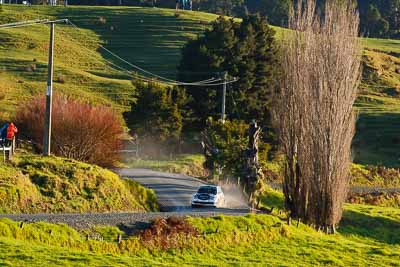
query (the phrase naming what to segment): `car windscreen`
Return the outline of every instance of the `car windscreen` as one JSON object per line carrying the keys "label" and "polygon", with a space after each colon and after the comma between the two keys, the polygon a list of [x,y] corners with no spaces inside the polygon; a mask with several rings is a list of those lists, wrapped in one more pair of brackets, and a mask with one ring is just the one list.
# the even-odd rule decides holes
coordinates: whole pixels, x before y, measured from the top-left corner
{"label": "car windscreen", "polygon": [[212,194],[216,195],[217,193],[217,188],[215,187],[201,187],[198,189],[198,193],[201,194],[203,193]]}

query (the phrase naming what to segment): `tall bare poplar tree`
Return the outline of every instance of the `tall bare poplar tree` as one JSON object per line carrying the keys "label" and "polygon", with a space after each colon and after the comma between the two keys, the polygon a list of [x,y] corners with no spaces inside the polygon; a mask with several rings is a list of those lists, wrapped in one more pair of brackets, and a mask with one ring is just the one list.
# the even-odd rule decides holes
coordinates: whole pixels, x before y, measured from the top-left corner
{"label": "tall bare poplar tree", "polygon": [[282,64],[283,74],[280,88],[275,94],[274,121],[282,149],[286,157],[286,164],[284,172],[284,185],[285,203],[290,215],[327,232],[334,232],[336,227],[342,216],[342,207],[349,188],[349,168],[351,161],[351,144],[355,129],[356,115],[352,109],[360,79],[360,47],[357,40],[359,21],[359,16],[350,0],[326,0],[325,10],[322,16],[317,15],[315,8],[315,0],[298,0],[297,6],[290,13],[289,26],[293,31],[288,32],[284,43]]}

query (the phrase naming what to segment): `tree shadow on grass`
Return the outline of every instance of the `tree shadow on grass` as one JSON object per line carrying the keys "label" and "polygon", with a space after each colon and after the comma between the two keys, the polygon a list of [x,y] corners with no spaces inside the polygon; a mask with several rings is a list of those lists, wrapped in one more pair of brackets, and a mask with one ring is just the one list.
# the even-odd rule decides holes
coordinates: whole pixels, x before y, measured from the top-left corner
{"label": "tree shadow on grass", "polygon": [[[383,165],[387,167],[399,167],[400,165],[399,156],[400,158],[399,147],[398,134],[400,130],[400,114],[388,111],[383,113],[363,113],[358,116],[356,135],[353,140],[354,159],[354,163],[378,165]],[[375,103],[378,105],[384,106],[384,103]]]}
{"label": "tree shadow on grass", "polygon": [[389,244],[400,244],[400,222],[387,218],[376,216],[371,216],[363,213],[352,211],[345,211],[344,216],[342,220],[340,225],[339,232],[346,235],[356,235],[373,239],[379,242],[383,242]]}
{"label": "tree shadow on grass", "polygon": [[[180,54],[180,47],[193,37],[203,32],[205,28],[201,19],[196,17],[192,20],[175,17],[175,10],[166,10],[162,11],[148,8],[95,8],[88,7],[77,9],[61,9],[57,11],[57,18],[68,18],[80,28],[87,29],[94,31],[103,43],[106,48],[112,51],[126,60],[139,65],[143,68],[152,70],[156,74],[175,78],[176,74],[176,66],[179,62]],[[103,57],[120,65],[126,68],[131,69],[129,65],[122,62],[103,50],[99,50]]]}

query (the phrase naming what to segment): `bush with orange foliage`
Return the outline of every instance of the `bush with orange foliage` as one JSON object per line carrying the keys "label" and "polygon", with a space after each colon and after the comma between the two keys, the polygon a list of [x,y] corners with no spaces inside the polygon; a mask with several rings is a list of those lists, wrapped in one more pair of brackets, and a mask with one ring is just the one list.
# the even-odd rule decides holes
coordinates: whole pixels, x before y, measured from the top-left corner
{"label": "bush with orange foliage", "polygon": [[[123,133],[123,129],[119,115],[110,108],[103,106],[96,106],[76,100],[60,95],[53,95],[52,128],[51,152],[56,155],[74,159],[91,163],[106,167],[114,166],[119,159],[119,151],[122,146],[121,137]],[[35,148],[38,152],[42,152],[42,144],[44,132],[45,102],[45,96],[37,96],[20,106],[17,111],[15,121],[20,130],[20,136],[28,138],[33,142]]]}
{"label": "bush with orange foliage", "polygon": [[193,226],[183,218],[173,216],[166,219],[162,218],[156,218],[149,227],[142,232],[140,236],[143,245],[147,247],[155,247],[164,249],[177,248],[183,248],[190,244],[190,237],[195,237],[199,236],[199,231]]}

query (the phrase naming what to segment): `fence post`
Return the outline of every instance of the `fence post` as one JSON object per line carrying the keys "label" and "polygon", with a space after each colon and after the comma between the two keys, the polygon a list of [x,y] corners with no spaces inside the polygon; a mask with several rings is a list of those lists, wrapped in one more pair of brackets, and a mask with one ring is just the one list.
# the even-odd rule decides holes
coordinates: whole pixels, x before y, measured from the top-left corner
{"label": "fence post", "polygon": [[15,154],[16,144],[16,139],[14,136],[12,143],[12,154],[14,155]]}
{"label": "fence post", "polygon": [[3,162],[7,161],[6,160],[5,147],[4,140],[2,145],[3,151]]}

